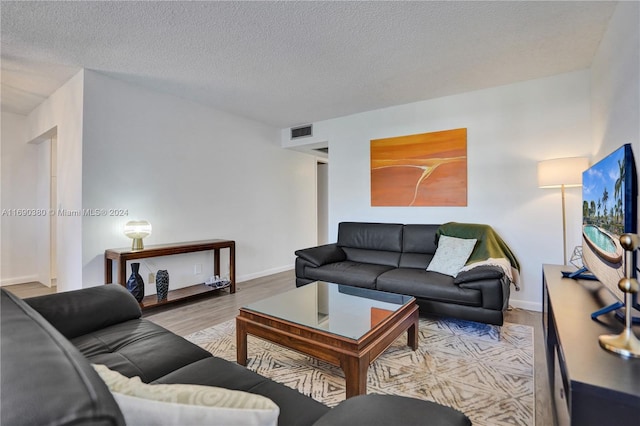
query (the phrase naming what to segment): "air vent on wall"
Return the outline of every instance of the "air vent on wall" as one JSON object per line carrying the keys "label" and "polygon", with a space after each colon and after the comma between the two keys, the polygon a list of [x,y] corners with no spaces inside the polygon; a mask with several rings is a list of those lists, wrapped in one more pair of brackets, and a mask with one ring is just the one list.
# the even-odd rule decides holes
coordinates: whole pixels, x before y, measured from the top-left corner
{"label": "air vent on wall", "polygon": [[306,126],[301,126],[293,128],[291,128],[291,140],[304,137],[312,136],[312,125],[304,125]]}

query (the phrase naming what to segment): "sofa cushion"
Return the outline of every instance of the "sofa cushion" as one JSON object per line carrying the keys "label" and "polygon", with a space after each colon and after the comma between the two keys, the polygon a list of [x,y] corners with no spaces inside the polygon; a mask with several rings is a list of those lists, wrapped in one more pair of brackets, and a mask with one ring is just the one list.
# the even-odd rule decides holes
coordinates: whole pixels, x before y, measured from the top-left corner
{"label": "sofa cushion", "polygon": [[399,263],[399,267],[404,268],[413,268],[426,269],[433,258],[433,254],[407,253],[403,253]]}
{"label": "sofa cushion", "polygon": [[427,271],[432,271],[437,272],[455,277],[464,265],[471,254],[476,244],[477,239],[463,239],[442,235],[439,240],[438,247],[434,256],[427,268]]}
{"label": "sofa cushion", "polygon": [[241,391],[227,389],[219,387],[190,384],[144,384],[139,377],[128,378],[102,365],[93,365],[108,386],[118,402],[128,424],[135,425],[139,424],[156,425],[172,424],[187,426],[213,425],[228,426],[269,425],[276,426],[278,417],[279,408],[274,402],[263,396]]}
{"label": "sofa cushion", "polygon": [[375,223],[347,222],[342,222],[339,224],[337,246],[373,250],[398,252],[402,252],[402,236],[403,224]]}
{"label": "sofa cushion", "polygon": [[437,248],[436,241],[436,235],[439,225],[413,225],[405,225],[403,229],[403,251],[400,258],[399,267],[416,268],[426,269],[435,254]]}
{"label": "sofa cushion", "polygon": [[409,225],[404,225],[403,232],[403,247],[402,251],[405,253],[421,253],[433,255],[436,251],[437,248],[436,235],[440,225],[423,225],[411,224]]}
{"label": "sofa cushion", "polygon": [[364,263],[382,265],[393,267],[398,267],[400,261],[401,253],[391,251],[373,250],[356,248],[346,247],[341,247],[345,254],[348,261]]}
{"label": "sofa cushion", "polygon": [[472,306],[482,306],[482,294],[480,290],[462,288],[454,284],[452,276],[446,275],[421,269],[405,268],[398,268],[386,272],[380,275],[377,280],[376,287],[379,290],[415,296],[416,298]]}
{"label": "sofa cushion", "polygon": [[210,357],[186,366],[158,379],[152,383],[177,383],[198,384],[214,386],[254,393],[268,398],[280,407],[280,414],[278,420],[279,425],[310,425],[329,411],[330,408],[304,395],[293,389],[262,376],[235,363],[216,357]]}
{"label": "sofa cushion", "polygon": [[0,310],[1,329],[0,357],[2,361],[2,372],[0,379],[1,406],[0,411],[0,425],[43,425],[47,424],[64,425],[124,425],[125,421],[114,399],[105,384],[78,350],[39,314],[22,300],[2,289]]}
{"label": "sofa cushion", "polygon": [[375,288],[376,280],[380,274],[396,268],[389,266],[348,261],[329,264],[316,268],[306,268],[307,278],[321,281],[332,282],[360,287],[371,288]]}
{"label": "sofa cushion", "polygon": [[143,382],[150,382],[176,369],[210,356],[210,353],[179,336],[145,319],[136,319],[113,325],[70,340],[83,353],[91,363],[104,365],[128,377],[139,376]]}

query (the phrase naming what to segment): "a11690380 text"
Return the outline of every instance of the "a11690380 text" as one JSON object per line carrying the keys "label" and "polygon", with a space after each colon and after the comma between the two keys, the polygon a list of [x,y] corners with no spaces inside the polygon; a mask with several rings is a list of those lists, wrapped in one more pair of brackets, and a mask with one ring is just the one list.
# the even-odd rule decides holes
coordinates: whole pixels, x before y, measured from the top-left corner
{"label": "a11690380 text", "polygon": [[49,209],[27,208],[10,208],[8,209],[2,209],[1,215],[4,217],[37,217],[48,216],[71,217],[100,217],[104,216],[109,217],[124,217],[128,216],[128,209],[97,208],[93,209]]}

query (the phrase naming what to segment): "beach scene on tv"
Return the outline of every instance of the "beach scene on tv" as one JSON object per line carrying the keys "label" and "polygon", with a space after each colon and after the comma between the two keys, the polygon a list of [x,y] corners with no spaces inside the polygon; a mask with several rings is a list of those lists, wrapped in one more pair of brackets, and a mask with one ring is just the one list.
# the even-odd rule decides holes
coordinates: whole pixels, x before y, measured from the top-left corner
{"label": "beach scene on tv", "polygon": [[583,175],[583,263],[598,279],[615,293],[618,293],[617,283],[624,275],[623,262],[624,252],[619,241],[619,236],[625,232],[625,215],[629,215],[631,206],[626,205],[626,164],[625,147],[623,146],[585,171]]}

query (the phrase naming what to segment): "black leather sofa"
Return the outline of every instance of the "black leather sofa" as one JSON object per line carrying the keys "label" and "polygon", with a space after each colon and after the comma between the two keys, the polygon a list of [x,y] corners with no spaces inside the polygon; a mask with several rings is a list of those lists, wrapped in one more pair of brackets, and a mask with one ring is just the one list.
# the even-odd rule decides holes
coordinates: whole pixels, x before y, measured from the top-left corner
{"label": "black leather sofa", "polygon": [[[412,296],[417,299],[421,312],[499,325],[504,324],[503,311],[507,309],[510,293],[510,281],[501,267],[485,265],[460,273],[455,277],[426,270],[437,249],[437,234],[442,225],[412,225],[384,223],[340,222],[336,243],[295,251],[297,257],[295,265],[296,285],[301,286],[314,281],[323,281],[368,288]],[[474,232],[479,228],[483,234],[486,225],[471,227]]]}
{"label": "black leather sofa", "polygon": [[129,377],[138,376],[146,383],[180,383],[216,386],[259,394],[268,397],[280,407],[278,425],[372,425],[395,424],[470,425],[469,419],[458,411],[431,402],[395,396],[367,395],[349,399],[332,409],[292,389],[261,376],[235,363],[213,356],[203,349],[141,317],[139,305],[123,287],[113,284],[22,300],[4,289],[0,290],[1,301],[0,390],[1,396],[0,425],[125,425],[124,417],[112,394],[89,363],[102,364]]}

